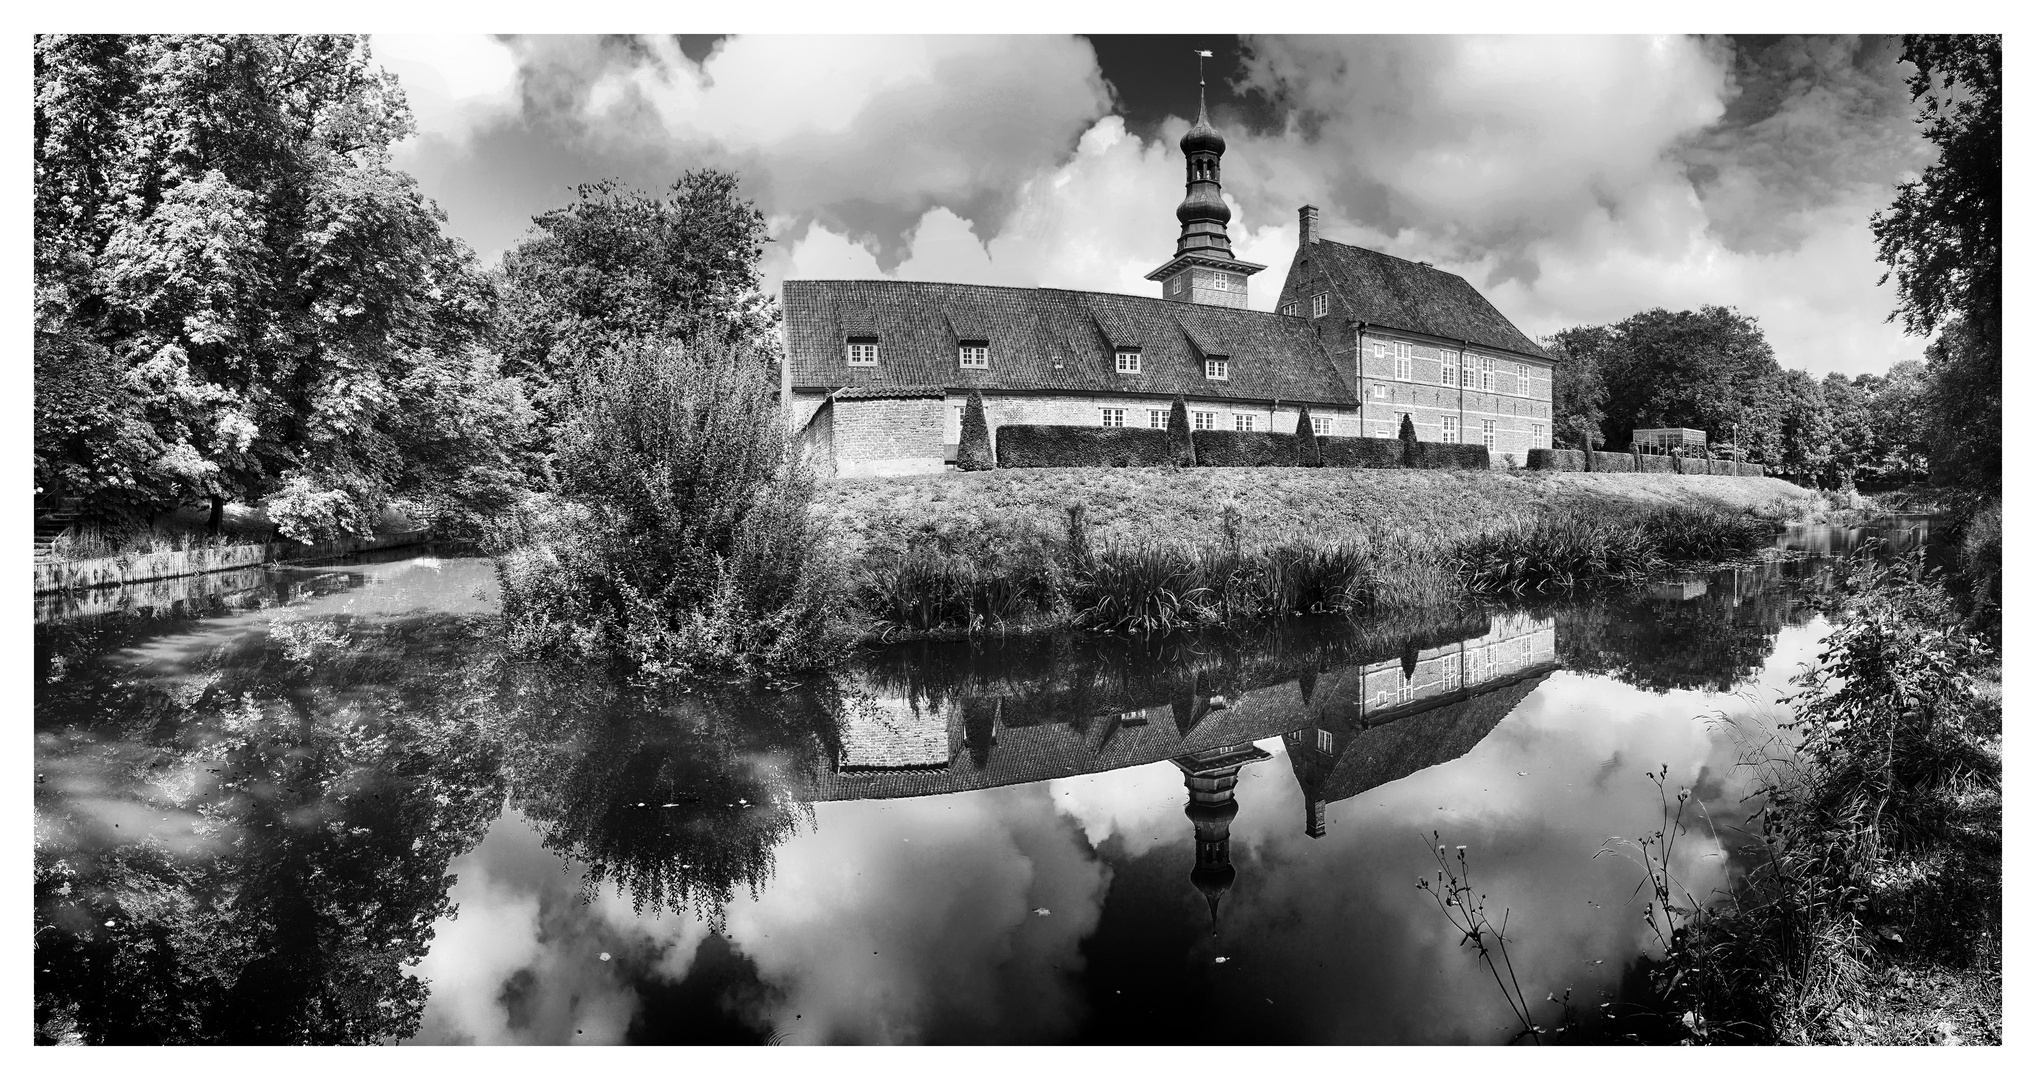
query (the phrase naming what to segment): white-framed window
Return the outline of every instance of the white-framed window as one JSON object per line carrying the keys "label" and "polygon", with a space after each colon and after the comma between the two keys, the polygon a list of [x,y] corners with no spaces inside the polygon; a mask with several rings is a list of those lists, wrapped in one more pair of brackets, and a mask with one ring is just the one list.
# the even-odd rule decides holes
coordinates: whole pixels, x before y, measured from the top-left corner
{"label": "white-framed window", "polygon": [[1490,419],[1482,420],[1482,435],[1483,445],[1489,450],[1495,446],[1495,421]]}
{"label": "white-framed window", "polygon": [[1191,417],[1193,430],[1216,430],[1216,413],[1212,411],[1193,411]]}
{"label": "white-framed window", "polygon": [[1413,687],[1410,682],[1403,682],[1397,692],[1397,699],[1398,703],[1403,705],[1408,703],[1412,699],[1413,693]]}
{"label": "white-framed window", "polygon": [[1291,301],[1280,306],[1280,314],[1287,316],[1297,316],[1299,307],[1298,301]]}
{"label": "white-framed window", "polygon": [[1125,410],[1121,408],[1102,408],[1101,413],[1101,427],[1125,427]]}
{"label": "white-framed window", "polygon": [[1388,398],[1388,387],[1378,383],[1373,383],[1370,388],[1371,392],[1371,397],[1378,400],[1384,400]]}
{"label": "white-framed window", "polygon": [[1394,355],[1397,360],[1411,360],[1412,354],[1411,350],[1412,348],[1411,343],[1403,341],[1394,342]]}
{"label": "white-framed window", "polygon": [[1211,288],[1218,291],[1232,291],[1232,275],[1226,272],[1216,271],[1211,276]]}
{"label": "white-framed window", "polygon": [[1149,422],[1148,427],[1154,429],[1163,429],[1167,427],[1168,415],[1168,410],[1152,409],[1148,411]]}
{"label": "white-framed window", "polygon": [[879,361],[878,339],[874,337],[853,337],[848,339],[848,364],[852,366],[876,366]]}
{"label": "white-framed window", "polygon": [[1531,446],[1537,448],[1547,448],[1545,425],[1535,423],[1532,427],[1532,437]]}
{"label": "white-framed window", "polygon": [[965,409],[965,405],[954,405],[952,409],[953,423],[949,429],[956,436],[952,441],[958,441]]}
{"label": "white-framed window", "polygon": [[1383,710],[1389,707],[1390,701],[1390,692],[1382,689],[1375,694],[1375,709]]}
{"label": "white-framed window", "polygon": [[1517,388],[1516,393],[1521,396],[1529,396],[1531,392],[1531,386],[1528,366],[1524,364],[1515,364],[1515,370]]}
{"label": "white-framed window", "polygon": [[1326,315],[1328,310],[1328,298],[1326,293],[1318,293],[1311,299],[1311,317],[1320,317]]}
{"label": "white-framed window", "polygon": [[1175,277],[1172,282],[1172,292],[1177,295],[1181,294],[1185,291],[1188,284],[1189,278],[1188,274],[1183,273]]}
{"label": "white-framed window", "polygon": [[1255,431],[1255,414],[1244,413],[1234,413],[1233,418],[1234,431]]}
{"label": "white-framed window", "polygon": [[1384,359],[1387,355],[1388,351],[1387,344],[1383,342],[1373,342],[1373,354],[1376,359]]}
{"label": "white-framed window", "polygon": [[1227,359],[1212,359],[1205,360],[1205,374],[1208,379],[1219,380],[1229,380],[1229,365]]}
{"label": "white-framed window", "polygon": [[969,342],[959,345],[959,366],[966,368],[988,368],[990,363],[987,342]]}
{"label": "white-framed window", "polygon": [[1462,680],[1462,671],[1453,658],[1447,663],[1443,671],[1443,685],[1446,691],[1452,691],[1460,687]]}
{"label": "white-framed window", "polygon": [[1401,381],[1412,381],[1411,358],[1403,355],[1395,358],[1395,378]]}
{"label": "white-framed window", "polygon": [[1442,436],[1441,441],[1445,443],[1459,443],[1461,436],[1458,416],[1445,415],[1442,419]]}
{"label": "white-framed window", "polygon": [[1141,353],[1137,350],[1118,349],[1115,353],[1115,370],[1119,373],[1139,373],[1141,369]]}
{"label": "white-framed window", "polygon": [[1487,391],[1495,391],[1498,361],[1492,357],[1484,357],[1482,364],[1482,380],[1480,389]]}
{"label": "white-framed window", "polygon": [[1445,353],[1442,358],[1441,377],[1441,383],[1445,386],[1456,386],[1458,381],[1459,363],[1456,356]]}
{"label": "white-framed window", "polygon": [[1319,436],[1331,435],[1333,431],[1334,418],[1330,416],[1310,416],[1313,433]]}
{"label": "white-framed window", "polygon": [[1323,754],[1334,754],[1334,734],[1326,729],[1318,729],[1316,731],[1316,749]]}

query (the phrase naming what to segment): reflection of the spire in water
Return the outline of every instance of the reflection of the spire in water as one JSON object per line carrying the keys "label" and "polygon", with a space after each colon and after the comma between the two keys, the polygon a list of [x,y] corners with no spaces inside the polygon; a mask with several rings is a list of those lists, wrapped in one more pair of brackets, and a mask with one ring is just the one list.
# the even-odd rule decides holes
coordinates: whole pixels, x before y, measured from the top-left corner
{"label": "reflection of the spire in water", "polygon": [[1135,677],[1104,662],[1084,671],[1045,663],[1034,670],[1007,664],[991,678],[957,677],[946,687],[888,685],[879,674],[845,683],[836,712],[837,751],[800,795],[817,800],[903,797],[988,788],[1118,769],[1169,759],[1182,763],[1227,748],[1283,736],[1313,804],[1333,801],[1466,752],[1524,696],[1536,678],[1557,667],[1554,619],[1508,613],[1482,620],[1472,635],[1423,634],[1276,642],[1262,652],[1235,641],[1168,660],[1140,656]]}

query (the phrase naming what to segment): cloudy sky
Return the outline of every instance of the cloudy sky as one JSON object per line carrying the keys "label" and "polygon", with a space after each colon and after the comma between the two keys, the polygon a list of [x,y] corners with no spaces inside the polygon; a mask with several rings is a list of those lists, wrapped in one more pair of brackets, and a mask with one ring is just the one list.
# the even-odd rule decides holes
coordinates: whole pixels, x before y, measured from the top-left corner
{"label": "cloudy sky", "polygon": [[688,167],[732,168],[771,223],[766,280],[876,276],[1157,294],[1142,276],[1172,254],[1184,174],[1176,142],[1195,112],[1194,47],[1210,48],[1209,110],[1228,141],[1223,177],[1237,255],[1269,266],[1252,284],[1253,306],[1271,308],[1297,238],[1296,207],[1318,204],[1327,236],[1460,272],[1532,336],[1652,309],[1727,304],[1758,317],[1784,366],[1853,374],[1920,356],[1922,343],[1885,321],[1895,295],[1880,279],[1867,219],[1933,158],[1912,119],[1898,40],[1873,38],[1027,37],[374,38],[378,58],[403,81],[420,127],[397,157],[447,213],[451,229],[491,262],[522,235],[532,215],[567,202],[572,185],[609,176],[660,189]]}

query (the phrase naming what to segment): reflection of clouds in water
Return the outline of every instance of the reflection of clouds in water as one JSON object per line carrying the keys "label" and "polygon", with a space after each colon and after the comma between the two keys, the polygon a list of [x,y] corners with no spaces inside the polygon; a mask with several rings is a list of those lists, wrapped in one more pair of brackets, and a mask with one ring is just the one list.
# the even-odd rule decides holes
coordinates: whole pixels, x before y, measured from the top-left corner
{"label": "reflection of clouds in water", "polygon": [[[630,960],[611,924],[614,906],[627,916],[627,903],[582,905],[577,890],[578,868],[562,869],[558,857],[543,850],[533,828],[513,812],[497,821],[481,845],[449,866],[459,880],[450,891],[456,914],[438,921],[432,948],[415,969],[431,988],[416,1042],[430,1043],[537,1044],[621,1042],[638,1006],[635,992],[623,982],[622,964]],[[606,950],[617,959],[605,963],[599,956]],[[626,934],[639,938],[643,932],[632,925]]]}
{"label": "reflection of clouds in water", "polygon": [[1181,771],[1169,762],[1163,760],[1131,768],[1050,780],[1046,786],[1055,808],[1078,823],[1092,847],[1099,847],[1115,835],[1128,855],[1136,857],[1157,846],[1173,843],[1192,835],[1192,827],[1181,811],[1185,798]]}
{"label": "reflection of clouds in water", "polygon": [[758,902],[739,900],[728,912],[729,936],[781,993],[763,1020],[798,1041],[1033,1040],[1068,1036],[1075,1031],[1081,940],[1095,928],[1110,873],[1059,815],[1043,787],[1034,785],[957,796],[819,806],[817,827],[779,848],[777,876]]}

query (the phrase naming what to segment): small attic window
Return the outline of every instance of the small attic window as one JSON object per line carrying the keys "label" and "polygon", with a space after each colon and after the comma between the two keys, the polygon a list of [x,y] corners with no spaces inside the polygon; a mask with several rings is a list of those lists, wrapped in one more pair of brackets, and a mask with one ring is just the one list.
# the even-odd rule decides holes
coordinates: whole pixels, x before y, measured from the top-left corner
{"label": "small attic window", "polygon": [[848,357],[847,363],[851,366],[877,366],[879,349],[878,338],[874,336],[852,336],[847,339]]}
{"label": "small attic window", "polygon": [[1328,297],[1326,293],[1319,293],[1313,296],[1311,303],[1311,317],[1320,317],[1326,315],[1328,311]]}
{"label": "small attic window", "polygon": [[1229,380],[1229,363],[1227,358],[1210,358],[1205,361],[1205,374],[1208,379],[1217,380]]}
{"label": "small attic window", "polygon": [[1136,349],[1118,349],[1115,353],[1115,370],[1119,373],[1141,373],[1141,352]]}
{"label": "small attic window", "polygon": [[989,365],[988,343],[985,339],[959,342],[958,358],[959,366],[965,368],[978,368],[987,369]]}

